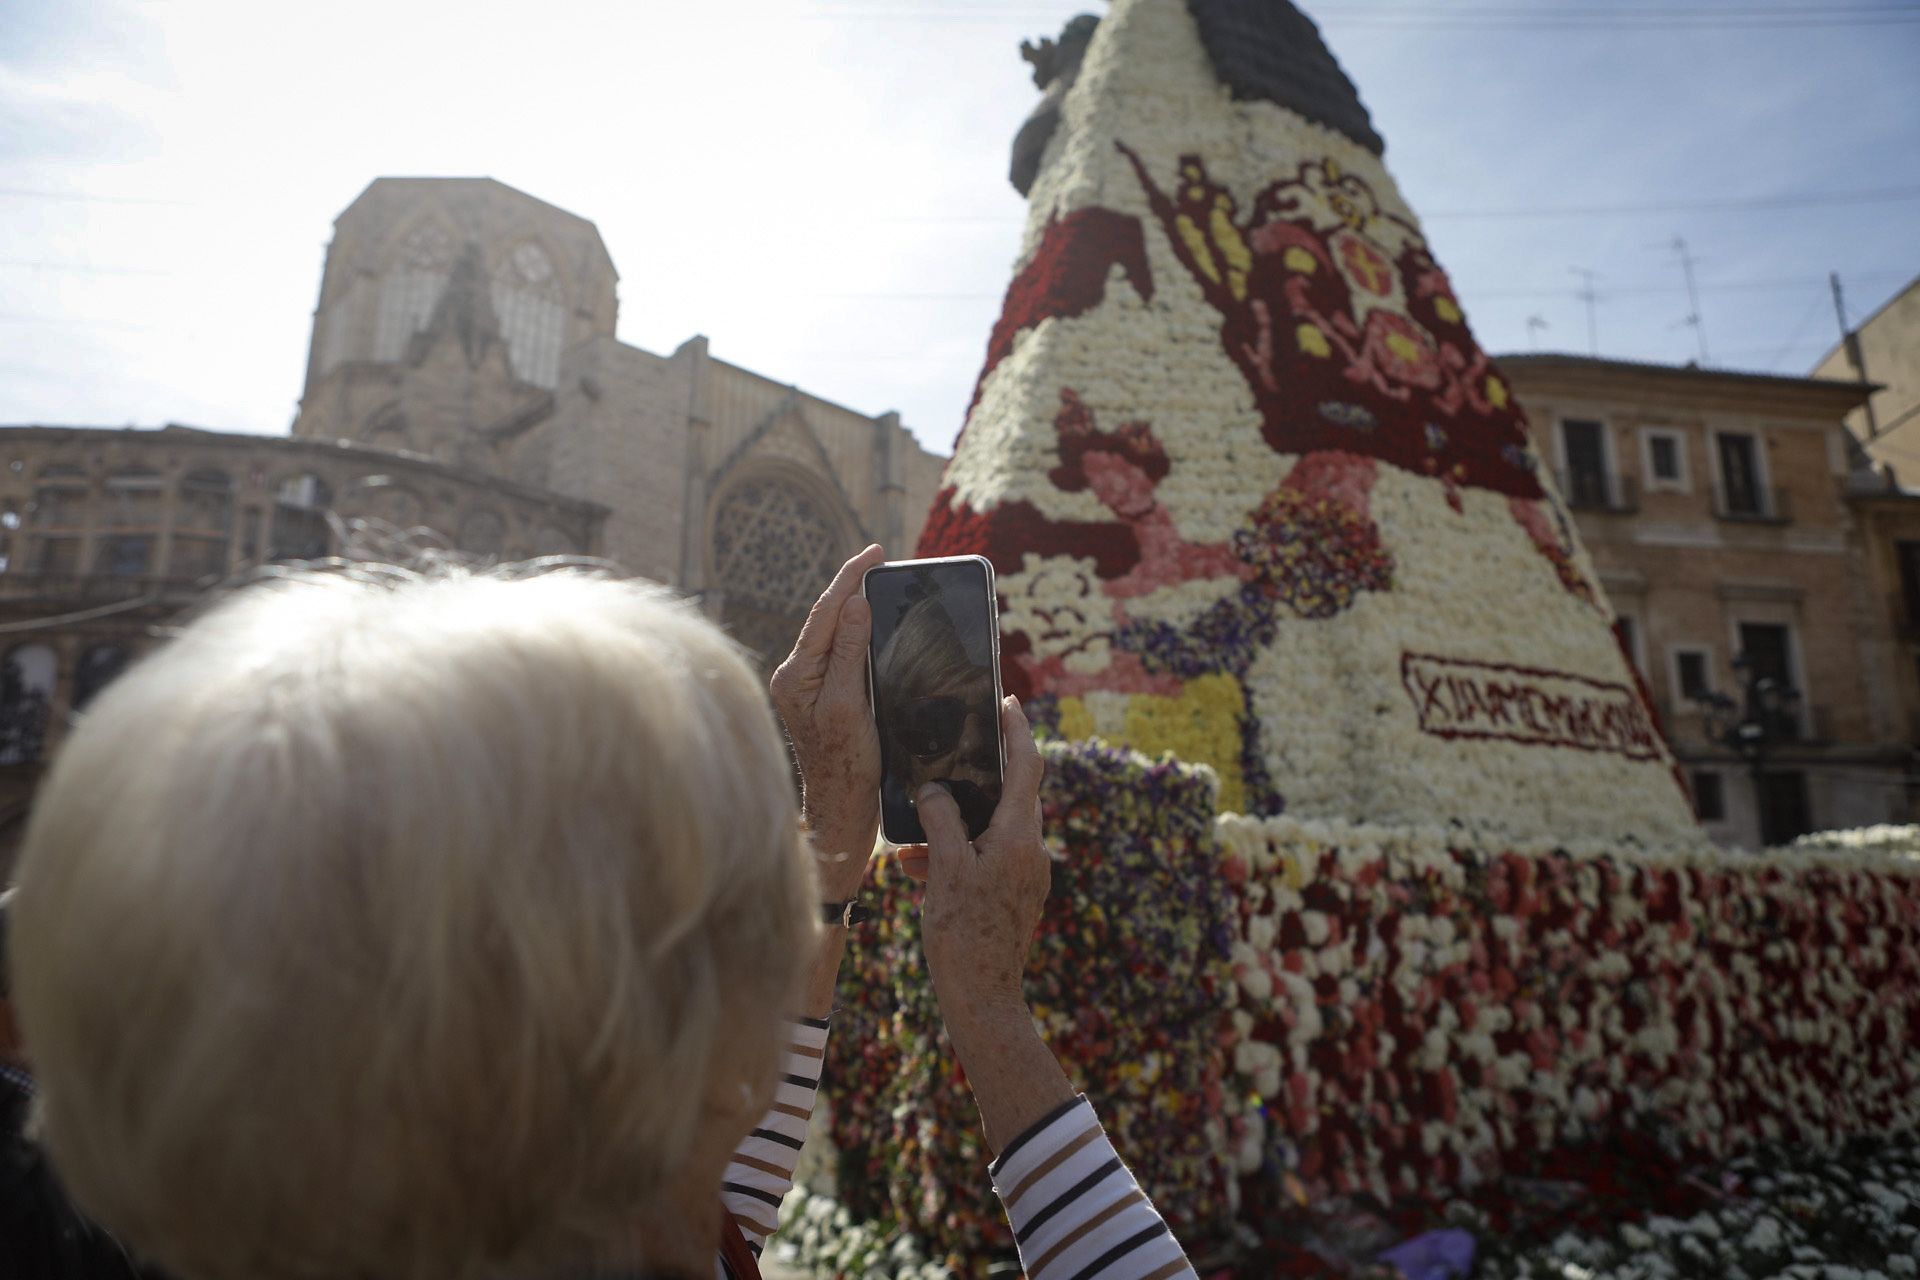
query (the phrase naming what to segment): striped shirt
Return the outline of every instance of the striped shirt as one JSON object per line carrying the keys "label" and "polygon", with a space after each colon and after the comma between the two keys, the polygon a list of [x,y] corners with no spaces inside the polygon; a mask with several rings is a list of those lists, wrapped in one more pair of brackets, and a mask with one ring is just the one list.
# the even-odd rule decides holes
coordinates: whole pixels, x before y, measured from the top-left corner
{"label": "striped shirt", "polygon": [[[737,1149],[723,1176],[722,1203],[737,1221],[752,1253],[757,1257],[776,1228],[778,1207],[791,1185],[818,1091],[829,1024],[825,1020],[801,1019],[792,1024],[772,1107]],[[717,1263],[717,1275],[727,1274]]]}
{"label": "striped shirt", "polygon": [[[1088,1101],[1082,1096],[1060,1107],[1015,1139],[989,1169],[1011,1223],[1028,1280],[1167,1280],[1195,1275],[1179,1244],[1113,1148]],[[773,1107],[738,1149],[723,1178],[723,1203],[739,1224],[752,1253],[758,1257],[777,1226],[777,1209],[791,1185],[819,1086],[828,1028],[824,1020],[803,1019],[793,1025]],[[716,1259],[716,1278],[729,1280],[729,1271]]]}
{"label": "striped shirt", "polygon": [[1010,1143],[990,1168],[993,1183],[1007,1213],[1028,1280],[1159,1280],[1196,1276],[1183,1250],[1112,1146],[1089,1102],[1082,1096],[1064,1104]]}

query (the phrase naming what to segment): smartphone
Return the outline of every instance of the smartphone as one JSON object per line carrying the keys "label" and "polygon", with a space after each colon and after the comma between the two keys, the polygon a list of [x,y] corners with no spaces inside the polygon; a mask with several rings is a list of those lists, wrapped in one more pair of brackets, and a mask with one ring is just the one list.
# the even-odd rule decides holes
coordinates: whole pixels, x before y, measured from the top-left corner
{"label": "smartphone", "polygon": [[1002,793],[1004,747],[1000,730],[1001,683],[997,598],[992,565],[980,555],[887,563],[867,570],[862,587],[873,617],[869,657],[870,686],[881,751],[883,835],[894,844],[923,844],[926,838],[913,799],[928,782],[939,782],[954,796],[972,839],[985,832]]}

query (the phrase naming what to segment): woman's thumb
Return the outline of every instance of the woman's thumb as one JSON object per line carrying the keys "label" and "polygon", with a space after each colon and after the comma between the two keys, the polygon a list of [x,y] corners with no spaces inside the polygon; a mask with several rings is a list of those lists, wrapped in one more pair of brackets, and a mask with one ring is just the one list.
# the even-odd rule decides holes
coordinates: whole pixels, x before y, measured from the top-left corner
{"label": "woman's thumb", "polygon": [[927,842],[930,886],[953,883],[966,872],[963,860],[975,857],[968,840],[966,827],[957,804],[945,786],[937,782],[931,782],[921,788],[916,798],[916,810]]}

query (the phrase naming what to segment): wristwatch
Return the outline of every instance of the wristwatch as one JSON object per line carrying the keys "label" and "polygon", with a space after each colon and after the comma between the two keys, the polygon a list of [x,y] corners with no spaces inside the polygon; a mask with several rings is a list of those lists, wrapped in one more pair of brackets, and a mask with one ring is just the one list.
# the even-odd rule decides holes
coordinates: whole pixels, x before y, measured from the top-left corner
{"label": "wristwatch", "polygon": [[872,912],[860,903],[857,897],[842,903],[823,903],[821,907],[821,917],[822,923],[830,926],[835,925],[850,929],[854,925],[871,918]]}

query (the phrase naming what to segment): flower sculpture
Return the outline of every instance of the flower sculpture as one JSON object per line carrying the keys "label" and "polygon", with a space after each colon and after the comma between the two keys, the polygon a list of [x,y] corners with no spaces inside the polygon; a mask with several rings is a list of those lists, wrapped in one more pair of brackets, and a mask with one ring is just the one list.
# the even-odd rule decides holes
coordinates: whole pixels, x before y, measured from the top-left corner
{"label": "flower sculpture", "polygon": [[[1310,21],[1285,0],[1119,0],[1048,69],[1046,107],[1022,133],[1020,180],[1031,182],[1029,231],[920,554],[985,554],[1000,575],[1005,684],[1053,734],[1046,810],[1063,862],[1028,980],[1037,1015],[1183,1239],[1215,1240],[1230,1209],[1261,1226],[1269,1192],[1440,1197],[1568,1144],[1650,1127],[1674,1147],[1711,1154],[1774,1138],[1828,1145],[1849,1133],[1920,1125],[1920,863],[1879,846],[1731,859],[1707,846],[1585,549],[1530,444],[1524,419],[1381,158],[1385,145]],[[860,1215],[924,1238],[927,1256],[980,1262],[1007,1242],[978,1170],[985,1157],[915,962],[916,893],[889,865],[831,1063],[843,1194]]]}

